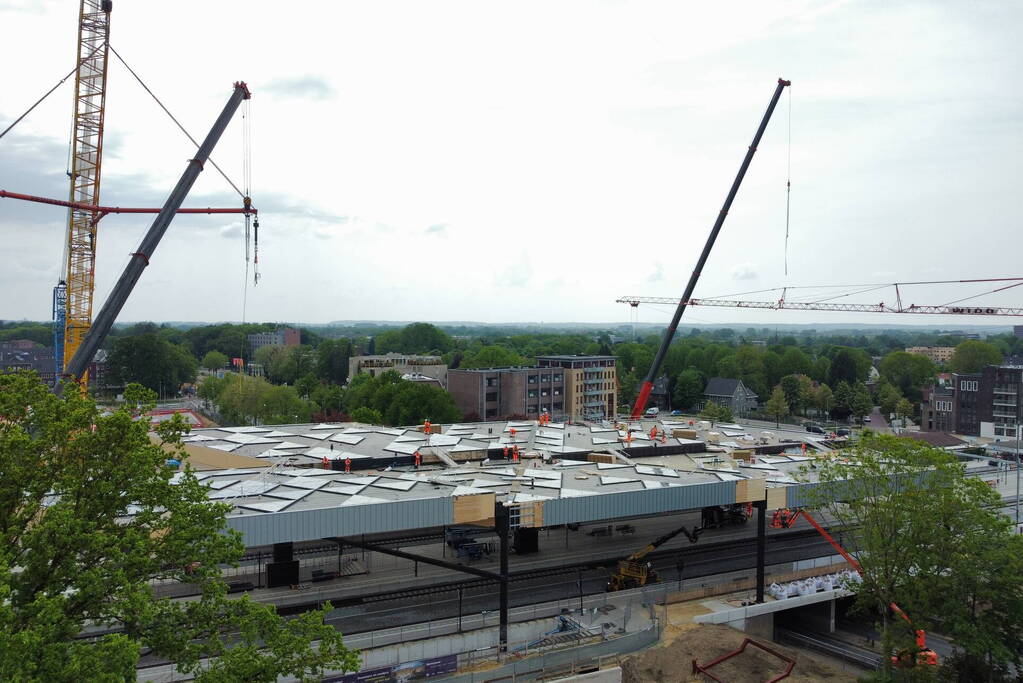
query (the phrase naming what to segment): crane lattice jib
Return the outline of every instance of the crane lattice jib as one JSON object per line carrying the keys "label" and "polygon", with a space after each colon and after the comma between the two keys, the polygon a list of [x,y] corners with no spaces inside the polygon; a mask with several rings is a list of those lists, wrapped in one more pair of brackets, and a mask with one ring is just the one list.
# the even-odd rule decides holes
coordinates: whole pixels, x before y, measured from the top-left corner
{"label": "crane lattice jib", "polygon": [[[99,204],[106,86],[110,11],[111,0],[81,0],[78,43],[78,68],[76,74],[70,178],[70,202],[95,206]],[[66,248],[66,309],[63,359],[65,363],[72,358],[91,326],[94,283],[98,216],[89,211],[73,209],[69,212]]]}
{"label": "crane lattice jib", "polygon": [[[774,301],[775,302],[714,299],[692,299],[686,302],[688,306],[710,306],[778,310],[805,310],[880,313],[987,316],[1023,316],[1023,308],[999,307],[993,306],[919,305],[893,306],[882,303],[874,304]],[[630,304],[634,306],[644,303],[653,304],[678,304],[680,299],[663,297],[621,297],[617,302]]]}

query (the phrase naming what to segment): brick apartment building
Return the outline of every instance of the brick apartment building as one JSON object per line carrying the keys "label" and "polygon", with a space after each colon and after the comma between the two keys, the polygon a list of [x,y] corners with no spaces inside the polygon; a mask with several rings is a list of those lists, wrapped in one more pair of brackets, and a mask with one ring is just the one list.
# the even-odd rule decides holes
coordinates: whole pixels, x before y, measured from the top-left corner
{"label": "brick apartment building", "polygon": [[250,334],[246,337],[253,355],[260,348],[277,345],[286,346],[298,346],[301,342],[301,334],[299,330],[291,328],[279,328],[273,332]]}
{"label": "brick apartment building", "polygon": [[944,365],[950,362],[955,351],[955,347],[909,347],[905,349],[907,353],[927,356],[933,362],[937,364]]}
{"label": "brick apartment building", "polygon": [[476,413],[483,419],[499,419],[518,414],[533,419],[545,411],[556,420],[606,419],[615,415],[617,403],[617,384],[615,358],[611,356],[579,356],[560,355],[538,357],[536,366],[519,367],[448,370],[448,390],[461,410],[466,414]]}
{"label": "brick apartment building", "polygon": [[448,370],[448,390],[460,410],[467,415],[476,414],[483,420],[500,419],[510,416],[524,416],[535,419],[544,411],[559,420],[565,413],[566,388],[564,371],[534,367],[506,367],[502,368],[454,369]]}
{"label": "brick apartment building", "polygon": [[565,411],[568,420],[600,420],[613,418],[617,411],[617,391],[616,360],[615,356],[588,356],[555,355],[537,357],[537,366],[541,368],[562,368],[565,373],[566,394]]}
{"label": "brick apartment building", "polygon": [[393,370],[401,374],[419,375],[436,380],[443,387],[447,387],[448,367],[439,356],[419,355],[411,355],[395,353],[381,355],[354,356],[349,359],[349,379],[362,372],[374,376],[388,370]]}
{"label": "brick apartment building", "polygon": [[993,438],[1014,437],[1017,431],[1021,413],[1021,396],[1023,392],[1023,366],[993,365],[985,367],[980,373],[953,374],[951,385],[946,387],[937,386],[926,390],[921,407],[922,419],[921,429],[927,431],[953,431],[960,434]]}

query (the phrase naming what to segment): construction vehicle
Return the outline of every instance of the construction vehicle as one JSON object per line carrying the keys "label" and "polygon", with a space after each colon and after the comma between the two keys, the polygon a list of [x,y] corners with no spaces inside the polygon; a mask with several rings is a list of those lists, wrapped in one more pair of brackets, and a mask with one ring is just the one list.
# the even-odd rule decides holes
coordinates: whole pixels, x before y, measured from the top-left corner
{"label": "construction vehicle", "polygon": [[[806,519],[845,560],[858,572],[862,575],[861,565],[818,523],[816,519],[801,507],[794,512],[787,508],[775,510],[771,524],[772,528],[790,528],[801,516]],[[891,656],[892,664],[897,667],[906,668],[918,665],[937,667],[938,663],[938,655],[926,645],[926,632],[921,629],[913,629],[916,646],[915,650],[903,650]],[[907,622],[912,629],[912,623],[908,616],[896,603],[892,602],[888,606],[893,612]]]}
{"label": "construction vehicle", "polygon": [[648,561],[644,561],[645,557],[654,550],[680,534],[684,534],[691,543],[696,543],[703,528],[694,528],[691,532],[686,526],[682,526],[660,537],[628,557],[619,561],[617,571],[611,576],[606,588],[609,592],[644,586],[658,580],[657,574]]}
{"label": "construction vehicle", "polygon": [[740,167],[739,171],[727,196],[690,278],[681,300],[671,321],[666,330],[660,346],[642,384],[637,398],[633,405],[631,416],[633,420],[638,420],[644,413],[655,380],[658,376],[667,353],[687,304],[690,299],[732,203],[784,88],[792,82],[778,78],[776,89],[757,131]]}
{"label": "construction vehicle", "polygon": [[701,511],[701,529],[715,529],[730,526],[738,526],[746,523],[750,517],[747,504],[736,504],[704,507]]}

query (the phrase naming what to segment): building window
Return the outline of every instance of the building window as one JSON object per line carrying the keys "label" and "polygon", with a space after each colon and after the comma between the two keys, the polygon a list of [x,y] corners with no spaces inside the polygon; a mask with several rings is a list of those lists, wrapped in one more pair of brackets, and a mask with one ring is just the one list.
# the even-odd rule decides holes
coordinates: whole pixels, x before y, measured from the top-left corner
{"label": "building window", "polygon": [[490,402],[492,401],[496,401],[498,400],[496,392],[490,392],[486,394],[486,401]]}
{"label": "building window", "polygon": [[556,382],[562,382],[562,375],[560,374],[555,374],[557,375],[553,375],[553,381]]}
{"label": "building window", "polygon": [[960,390],[965,391],[977,391],[979,382],[977,381],[971,381],[961,380],[960,385]]}
{"label": "building window", "polygon": [[529,375],[528,378],[528,383],[532,383],[533,384],[537,383],[538,376],[536,375]]}

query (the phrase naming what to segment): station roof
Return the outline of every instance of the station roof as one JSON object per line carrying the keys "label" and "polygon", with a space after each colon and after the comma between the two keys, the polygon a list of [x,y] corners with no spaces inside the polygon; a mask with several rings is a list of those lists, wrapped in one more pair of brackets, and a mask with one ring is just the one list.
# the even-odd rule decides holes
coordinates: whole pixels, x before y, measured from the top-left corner
{"label": "station roof", "polygon": [[[264,466],[201,471],[196,474],[210,488],[209,498],[232,505],[228,525],[241,531],[247,545],[417,529],[465,522],[454,509],[468,502],[478,504],[477,520],[484,522],[496,502],[541,505],[544,526],[668,512],[744,501],[746,481],[759,491],[789,487],[798,483],[794,475],[814,459],[798,453],[759,457],[754,464],[732,460],[726,452],[659,456],[632,461],[619,454],[627,433],[611,425],[549,424],[539,427],[534,420],[442,425],[440,434],[425,434],[417,428],[395,428],[347,423],[197,429],[185,437],[187,444],[243,457]],[[689,425],[667,419],[642,421],[632,433],[631,446],[700,444],[700,439],[650,438],[650,428],[670,429]],[[479,459],[454,466],[423,465],[418,471],[406,463],[417,449],[424,455],[439,451],[456,461],[471,454]],[[323,468],[322,458],[364,461],[350,473]],[[499,458],[508,445],[518,445],[523,456],[545,454],[550,458],[524,457],[522,462],[510,462]],[[566,455],[584,456],[599,451],[614,463],[567,459]],[[719,427],[719,433],[740,437],[738,424],[729,430]]]}

